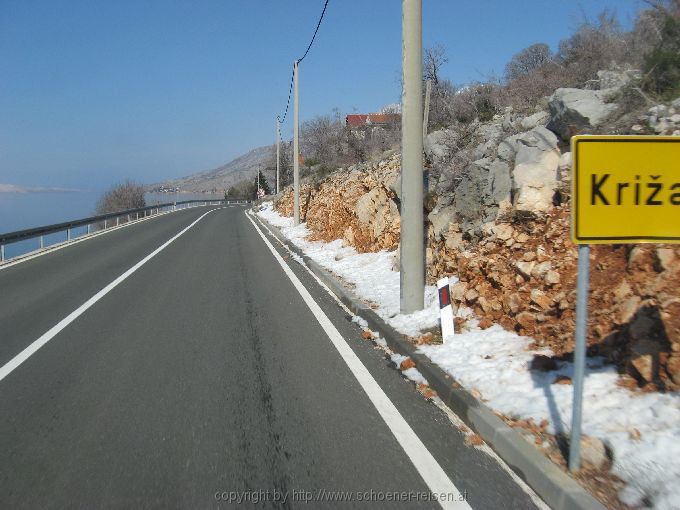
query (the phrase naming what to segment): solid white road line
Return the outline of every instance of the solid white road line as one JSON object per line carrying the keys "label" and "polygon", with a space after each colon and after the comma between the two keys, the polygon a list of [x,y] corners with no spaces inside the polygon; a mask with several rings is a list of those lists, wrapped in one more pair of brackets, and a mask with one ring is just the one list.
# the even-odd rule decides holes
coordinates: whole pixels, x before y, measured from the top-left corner
{"label": "solid white road line", "polygon": [[458,500],[460,492],[425,446],[345,340],[312,297],[304,286],[269,241],[252,218],[248,215],[250,221],[297,290],[331,341],[334,346],[373,404],[382,418],[433,494],[446,496],[437,500],[443,509],[467,509],[471,508],[467,502]]}
{"label": "solid white road line", "polygon": [[90,298],[79,307],[41,336],[3,366],[0,369],[0,382],[49,341],[97,302],[145,264],[195,225],[208,214],[219,209],[214,209],[205,213],[177,234],[126,271]]}

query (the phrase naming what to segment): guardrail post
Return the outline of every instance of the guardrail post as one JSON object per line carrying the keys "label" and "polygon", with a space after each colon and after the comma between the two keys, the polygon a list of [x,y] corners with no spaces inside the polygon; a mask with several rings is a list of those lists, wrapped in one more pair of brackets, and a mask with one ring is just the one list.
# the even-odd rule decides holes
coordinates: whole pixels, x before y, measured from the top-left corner
{"label": "guardrail post", "polygon": [[127,216],[127,223],[129,223],[131,219],[131,217],[129,213]]}
{"label": "guardrail post", "polygon": [[107,227],[107,219],[105,219],[104,222],[104,229],[108,228]]}
{"label": "guardrail post", "polygon": [[87,234],[90,234],[91,232],[91,224],[88,223],[87,226]]}
{"label": "guardrail post", "polygon": [[137,212],[136,215],[136,220],[140,219],[139,218],[139,212]]}
{"label": "guardrail post", "polygon": [[44,236],[41,235],[39,238],[39,245],[40,249],[44,249]]}
{"label": "guardrail post", "polygon": [[71,228],[67,228],[67,241],[71,241]]}

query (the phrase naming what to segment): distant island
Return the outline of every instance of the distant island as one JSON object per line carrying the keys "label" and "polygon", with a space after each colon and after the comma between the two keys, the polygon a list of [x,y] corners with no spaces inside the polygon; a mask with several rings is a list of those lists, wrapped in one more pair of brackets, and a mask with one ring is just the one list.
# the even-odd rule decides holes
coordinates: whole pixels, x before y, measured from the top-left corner
{"label": "distant island", "polygon": [[9,184],[4,184],[0,183],[0,193],[34,193],[57,192],[79,192],[83,190],[65,188],[55,187],[28,187],[20,186]]}

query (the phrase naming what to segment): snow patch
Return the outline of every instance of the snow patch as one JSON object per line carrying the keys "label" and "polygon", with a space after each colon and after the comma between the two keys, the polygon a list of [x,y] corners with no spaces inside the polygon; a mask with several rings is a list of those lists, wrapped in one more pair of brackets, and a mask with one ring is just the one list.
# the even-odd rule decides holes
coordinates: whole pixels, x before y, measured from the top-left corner
{"label": "snow patch", "polygon": [[[582,430],[584,434],[603,439],[613,450],[613,472],[628,484],[619,496],[627,505],[638,506],[647,498],[658,509],[679,508],[680,502],[680,393],[633,393],[619,386],[617,370],[597,359],[589,359],[585,382]],[[495,326],[480,331],[471,310],[461,307],[456,315],[467,319],[467,331],[456,334],[453,341],[444,345],[419,346],[419,351],[427,356],[469,390],[476,390],[491,408],[509,416],[524,419],[533,418],[537,424],[545,418],[549,423],[548,430],[553,433],[570,433],[573,386],[553,384],[558,375],[572,377],[573,365],[567,362],[560,363],[557,371],[539,372],[528,369],[535,354],[552,355],[549,350],[528,351],[528,346],[533,340]],[[280,228],[284,236],[322,266],[355,287],[354,294],[377,307],[373,310],[396,330],[409,336],[416,336],[440,323],[436,287],[428,286],[425,290],[425,309],[411,314],[400,314],[399,291],[399,273],[392,270],[394,252],[360,253],[338,240],[328,243],[307,241],[308,230],[304,224],[294,227],[292,218],[284,218],[274,211],[272,202],[264,203],[257,214],[271,224]],[[382,338],[373,341],[391,355],[391,359],[398,367],[406,357],[391,352]],[[416,368],[401,372],[418,383],[428,384]],[[364,319],[358,318],[354,321],[366,328]],[[639,439],[632,438],[635,428],[640,433]],[[452,276],[449,283],[454,284],[458,279]]]}

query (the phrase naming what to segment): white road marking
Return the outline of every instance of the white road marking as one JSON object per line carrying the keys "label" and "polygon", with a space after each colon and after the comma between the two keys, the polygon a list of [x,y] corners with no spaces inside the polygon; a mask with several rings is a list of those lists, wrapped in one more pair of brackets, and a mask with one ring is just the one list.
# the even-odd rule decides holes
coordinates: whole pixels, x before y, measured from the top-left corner
{"label": "white road marking", "polygon": [[[486,454],[495,460],[498,464],[530,498],[539,510],[551,510],[529,485],[515,473],[495,451],[485,443],[473,448]],[[468,430],[472,432],[464,421],[459,417],[438,397],[434,397],[430,401],[441,410],[447,417],[453,426],[457,428],[459,431]],[[301,258],[298,262],[317,283],[322,288],[334,299],[338,306],[351,316],[357,315],[348,308],[339,298],[308,266]],[[270,229],[258,219],[261,226],[276,240],[279,245],[294,257],[298,256],[293,250],[272,233]]]}
{"label": "white road marking", "polygon": [[425,446],[345,340],[312,297],[304,286],[269,241],[250,216],[248,218],[303,299],[367,395],[382,418],[433,494],[440,495],[447,495],[447,499],[457,499],[453,501],[438,500],[441,507],[448,509],[471,509],[467,501],[458,501],[457,496],[461,494],[451,480]]}
{"label": "white road marking", "polygon": [[[498,464],[530,498],[539,510],[550,510],[549,506],[545,504],[532,488],[517,475],[493,449],[485,443],[473,448],[486,454],[495,460]],[[430,401],[441,410],[447,417],[453,426],[460,431],[465,430],[472,432],[464,421],[459,417],[438,397],[434,397]],[[317,283],[322,288],[334,299],[338,306],[351,316],[357,315],[348,308],[339,298],[308,266],[301,258],[298,262]],[[294,251],[273,234],[266,224],[264,224],[258,219],[260,224],[277,242],[280,246],[294,257],[298,256]]]}
{"label": "white road marking", "polygon": [[136,271],[195,225],[207,215],[219,209],[212,209],[201,216],[181,231],[134,265],[90,298],[79,307],[41,336],[13,358],[0,369],[0,382],[49,341],[91,307]]}

